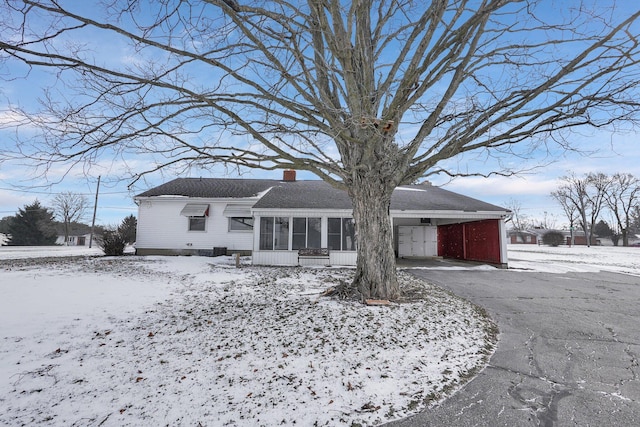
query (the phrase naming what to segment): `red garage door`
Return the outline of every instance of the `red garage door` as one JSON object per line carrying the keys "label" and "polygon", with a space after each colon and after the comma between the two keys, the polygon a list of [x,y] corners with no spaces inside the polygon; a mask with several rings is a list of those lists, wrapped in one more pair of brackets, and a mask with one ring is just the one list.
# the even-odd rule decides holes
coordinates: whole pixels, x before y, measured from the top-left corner
{"label": "red garage door", "polygon": [[438,255],[440,256],[458,259],[491,263],[497,264],[501,264],[500,253],[500,229],[498,220],[484,220],[458,224],[452,224],[444,226],[438,226]]}

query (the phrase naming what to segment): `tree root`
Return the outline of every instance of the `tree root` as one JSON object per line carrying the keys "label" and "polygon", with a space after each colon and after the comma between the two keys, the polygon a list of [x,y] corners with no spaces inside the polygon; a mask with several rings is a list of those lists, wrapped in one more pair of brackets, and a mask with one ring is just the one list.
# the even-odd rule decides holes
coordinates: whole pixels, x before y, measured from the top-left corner
{"label": "tree root", "polygon": [[333,297],[344,300],[348,299],[362,301],[362,296],[358,290],[354,287],[352,283],[342,280],[338,280],[339,284],[327,288],[324,292],[319,295],[322,297]]}

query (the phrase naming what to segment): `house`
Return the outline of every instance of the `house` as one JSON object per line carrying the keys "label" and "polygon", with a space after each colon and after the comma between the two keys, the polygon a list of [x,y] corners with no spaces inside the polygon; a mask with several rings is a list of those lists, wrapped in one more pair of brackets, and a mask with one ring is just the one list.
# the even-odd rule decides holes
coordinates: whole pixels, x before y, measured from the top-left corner
{"label": "house", "polygon": [[[572,241],[572,232],[568,230],[559,230],[551,229],[536,228],[523,230],[511,229],[508,232],[508,236],[510,244],[526,244],[543,245],[543,239],[545,234],[549,232],[554,232],[562,234],[567,246],[572,246],[572,244],[576,246],[585,246],[587,241],[582,230],[573,230],[573,244]],[[602,244],[600,237],[594,236],[591,242],[591,246],[598,246]]]}
{"label": "house", "polygon": [[[138,206],[137,253],[141,255],[158,254],[189,254],[212,255],[231,253],[252,254],[252,263],[260,265],[290,265],[313,264],[356,265],[357,226],[352,217],[352,205],[347,193],[319,180],[296,180],[295,171],[285,171],[283,180],[195,178],[179,178],[144,192],[134,197]],[[510,212],[503,208],[426,184],[397,187],[392,197],[390,213],[393,224],[395,250],[398,257],[446,257],[484,262],[502,266],[507,265],[505,219]]]}
{"label": "house", "polygon": [[539,231],[548,231],[546,230],[520,230],[512,229],[508,231],[509,242],[512,244],[530,244],[537,245],[542,244],[542,235]]}
{"label": "house", "polygon": [[58,223],[56,226],[57,239],[55,243],[56,245],[73,246],[88,246],[91,239],[91,227],[84,224],[74,222],[69,225],[69,234],[65,242],[65,228],[63,223]]}

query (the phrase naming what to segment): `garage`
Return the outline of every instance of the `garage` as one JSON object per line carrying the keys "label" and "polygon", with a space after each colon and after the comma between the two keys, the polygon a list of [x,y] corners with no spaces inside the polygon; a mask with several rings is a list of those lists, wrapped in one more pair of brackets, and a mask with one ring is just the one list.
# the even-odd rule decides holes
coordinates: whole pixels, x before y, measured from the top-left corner
{"label": "garage", "polygon": [[398,256],[402,258],[417,257],[433,257],[438,255],[437,234],[437,227],[433,226],[398,226]]}

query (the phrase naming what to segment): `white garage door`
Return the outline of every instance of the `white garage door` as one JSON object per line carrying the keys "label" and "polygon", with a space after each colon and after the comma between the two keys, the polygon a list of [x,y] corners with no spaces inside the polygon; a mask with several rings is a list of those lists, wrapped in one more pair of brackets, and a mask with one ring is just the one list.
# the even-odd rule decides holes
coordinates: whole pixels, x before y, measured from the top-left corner
{"label": "white garage door", "polygon": [[433,226],[400,226],[398,229],[398,257],[422,257],[437,256],[437,227]]}

